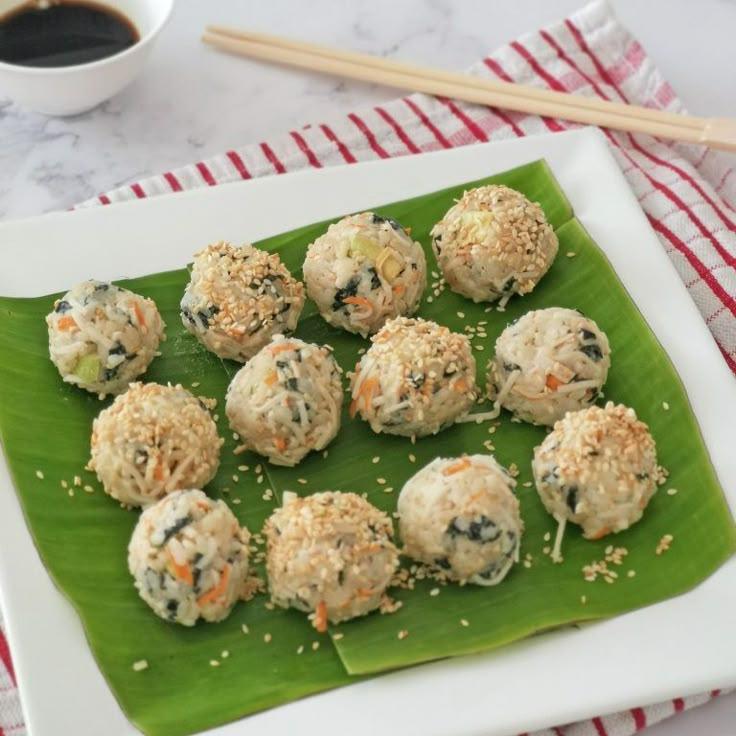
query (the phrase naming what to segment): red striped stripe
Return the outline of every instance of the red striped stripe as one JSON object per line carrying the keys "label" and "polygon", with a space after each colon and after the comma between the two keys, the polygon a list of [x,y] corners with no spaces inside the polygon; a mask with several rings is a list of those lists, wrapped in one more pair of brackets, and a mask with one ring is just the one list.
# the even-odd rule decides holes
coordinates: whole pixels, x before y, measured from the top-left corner
{"label": "red striped stripe", "polygon": [[173,192],[182,191],[182,187],[178,180],[172,172],[167,172],[163,174],[164,179],[167,181]]}
{"label": "red striped stripe", "polygon": [[411,153],[416,154],[421,152],[420,150],[409,137],[405,131],[393,117],[382,108],[377,105],[374,109],[392,128],[398,137]]}
{"label": "red striped stripe", "polygon": [[[498,62],[491,58],[484,58],[485,65],[497,76],[503,80],[509,82],[514,82],[511,77],[501,66]],[[547,128],[552,132],[560,132],[563,128],[554,119],[544,116],[541,119]],[[508,124],[512,127],[516,135],[520,137],[524,135],[523,131],[515,124],[511,118],[497,111],[497,114]]]}
{"label": "red striped stripe", "polygon": [[8,644],[3,632],[0,629],[0,660],[7,671],[13,684],[17,685],[12,661]]}
{"label": "red striped stripe", "polygon": [[428,117],[411,98],[403,98],[403,102],[409,107],[420,120],[425,127],[431,132],[443,148],[450,148],[453,146],[435,125],[434,125]]}
{"label": "red striped stripe", "polygon": [[564,731],[559,727],[553,727],[553,729],[552,729],[556,735],[557,736],[564,736]]}
{"label": "red striped stripe", "polygon": [[471,132],[476,139],[484,142],[488,142],[488,137],[481,128],[460,109],[457,105],[447,98],[441,97],[437,97],[438,100],[448,108],[457,119],[461,121],[466,128]]}
{"label": "red striped stripe", "polygon": [[[670,169],[684,178],[713,209],[724,224],[733,229],[736,225],[704,190],[690,174],[679,166],[655,155],[640,146],[633,136],[629,135],[632,145],[641,153],[655,163]],[[566,19],[565,24],[581,50],[589,57],[601,79],[613,88],[624,103],[629,101],[623,91],[587,44],[582,34],[572,21]],[[605,95],[599,92],[605,100]]]}
{"label": "red striped stripe", "polygon": [[562,92],[567,91],[563,85],[554,77],[542,67],[542,66],[520,42],[514,41],[511,46],[529,65],[537,75],[543,79],[551,89]]}
{"label": "red striped stripe", "polygon": [[236,152],[231,150],[231,151],[226,152],[226,155],[237,171],[243,179],[250,179],[251,176],[244,163],[242,159]]}
{"label": "red striped stripe", "polygon": [[200,173],[204,181],[210,186],[215,186],[216,182],[214,177],[204,162],[197,162],[196,167]]}
{"label": "red striped stripe", "polygon": [[263,152],[266,157],[271,164],[274,168],[279,174],[285,173],[286,170],[283,164],[276,155],[268,144],[264,142],[260,144]]}
{"label": "red striped stripe", "polygon": [[600,717],[594,717],[592,721],[598,735],[599,736],[608,736],[607,731]]}
{"label": "red striped stripe", "polygon": [[107,205],[111,204],[111,202],[108,196],[103,194],[98,197],[99,200],[102,205]]}
{"label": "red striped stripe", "polygon": [[647,720],[646,715],[643,709],[639,707],[630,709],[630,712],[632,716],[634,721],[634,725],[637,732],[647,727]]}
{"label": "red striped stripe", "polygon": [[323,164],[321,164],[312,150],[308,145],[305,139],[296,131],[292,131],[290,134],[297,144],[299,148],[305,155],[310,165],[316,168],[321,168]]}
{"label": "red striped stripe", "polygon": [[139,183],[135,183],[131,185],[131,190],[135,193],[136,197],[145,199],[146,195]]}
{"label": "red striped stripe", "polygon": [[672,701],[675,712],[678,713],[683,711],[685,706],[683,698],[676,698]]}
{"label": "red striped stripe", "polygon": [[712,691],[711,692],[710,694],[712,698],[715,698],[721,695],[721,690],[720,689],[716,689]]}
{"label": "red striped stripe", "polygon": [[370,129],[366,125],[364,121],[355,114],[352,113],[347,116],[356,126],[366,138],[373,151],[381,158],[389,158],[389,154],[383,149]]}
{"label": "red striped stripe", "polygon": [[356,163],[357,159],[352,154],[342,141],[338,138],[331,128],[324,124],[321,124],[320,127],[326,137],[335,144],[346,163]]}
{"label": "red striped stripe", "polygon": [[680,239],[661,222],[650,215],[647,215],[651,225],[656,231],[666,237],[675,248],[682,253],[698,274],[731,313],[736,316],[736,301],[729,295],[712,274],[685,245]]}

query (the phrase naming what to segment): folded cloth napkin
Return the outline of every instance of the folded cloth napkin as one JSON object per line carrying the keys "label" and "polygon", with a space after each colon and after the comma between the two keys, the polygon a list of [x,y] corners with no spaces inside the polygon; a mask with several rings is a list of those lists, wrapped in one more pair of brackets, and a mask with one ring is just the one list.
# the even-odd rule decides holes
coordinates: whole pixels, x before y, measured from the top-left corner
{"label": "folded cloth napkin", "polygon": [[[564,121],[516,113],[424,95],[413,95],[239,149],[114,190],[79,206],[97,206],[301,169],[413,154],[457,146],[569,129],[578,126]],[[736,371],[736,171],[725,157],[702,147],[674,144],[649,137],[604,130],[613,152],[649,220],[701,312],[731,370]],[[529,85],[682,112],[682,105],[637,41],[619,24],[604,1],[590,4],[567,19],[508,44],[474,66],[470,72]],[[540,731],[523,736],[628,736],[683,710],[699,705],[720,694],[715,692],[673,700]],[[24,736],[25,730],[7,643],[0,622],[0,736]]]}

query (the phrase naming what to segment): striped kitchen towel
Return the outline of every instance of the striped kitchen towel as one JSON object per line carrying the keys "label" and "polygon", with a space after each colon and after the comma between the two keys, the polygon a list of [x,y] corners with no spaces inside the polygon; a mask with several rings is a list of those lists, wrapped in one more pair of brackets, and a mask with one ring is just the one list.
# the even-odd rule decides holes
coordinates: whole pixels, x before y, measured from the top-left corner
{"label": "striped kitchen towel", "polygon": [[[413,95],[288,133],[259,144],[250,145],[115,190],[84,203],[80,207],[97,206],[301,169],[392,157],[578,127],[565,121],[526,115],[424,95]],[[736,172],[726,157],[701,147],[674,144],[648,137],[604,130],[616,157],[651,224],[701,312],[731,370],[736,371]],[[471,69],[473,73],[521,83],[679,112],[684,108],[637,41],[618,22],[604,2],[597,1],[563,21],[523,37],[488,56]],[[525,736],[628,736],[683,710],[694,707],[720,694],[715,691],[539,731]],[[0,736],[26,736],[8,649],[0,623]]]}

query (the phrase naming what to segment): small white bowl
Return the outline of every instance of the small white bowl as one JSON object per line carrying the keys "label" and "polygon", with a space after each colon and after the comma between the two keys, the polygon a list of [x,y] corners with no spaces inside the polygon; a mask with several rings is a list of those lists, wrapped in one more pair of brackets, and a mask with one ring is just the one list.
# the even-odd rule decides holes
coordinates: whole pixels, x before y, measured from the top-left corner
{"label": "small white bowl", "polygon": [[[156,38],[169,19],[175,0],[95,0],[97,4],[107,6],[122,13],[133,22],[139,33],[140,40],[128,49],[99,61],[64,67],[32,67],[0,62],[0,93],[23,105],[45,114],[61,116],[77,114],[91,109],[121,91],[140,73]],[[0,0],[0,16],[25,3],[28,0]]]}

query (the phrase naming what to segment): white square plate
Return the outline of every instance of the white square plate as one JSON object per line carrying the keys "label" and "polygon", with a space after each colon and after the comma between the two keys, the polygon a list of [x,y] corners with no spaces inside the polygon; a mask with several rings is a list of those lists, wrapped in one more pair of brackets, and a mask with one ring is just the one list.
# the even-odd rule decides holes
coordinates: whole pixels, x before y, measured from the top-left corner
{"label": "white square plate", "polygon": [[[0,225],[0,295],[33,296],[64,290],[82,278],[115,279],[182,267],[196,250],[215,239],[256,240],[316,221],[480,178],[540,158],[546,158],[583,225],[606,253],[622,281],[673,362],[685,386],[731,508],[736,510],[736,458],[732,420],[736,406],[736,384],[688,293],[638,205],[600,133],[586,130],[267,178],[113,206],[52,215]],[[535,637],[493,652],[415,667],[285,705],[211,731],[219,736],[254,736],[292,733],[359,736],[378,733],[499,736],[736,684],[736,559],[732,558],[708,580],[686,595],[606,621]],[[0,591],[31,736],[128,736],[138,732],[127,722],[94,662],[75,612],[49,579],[31,541],[4,461],[0,467]]]}

